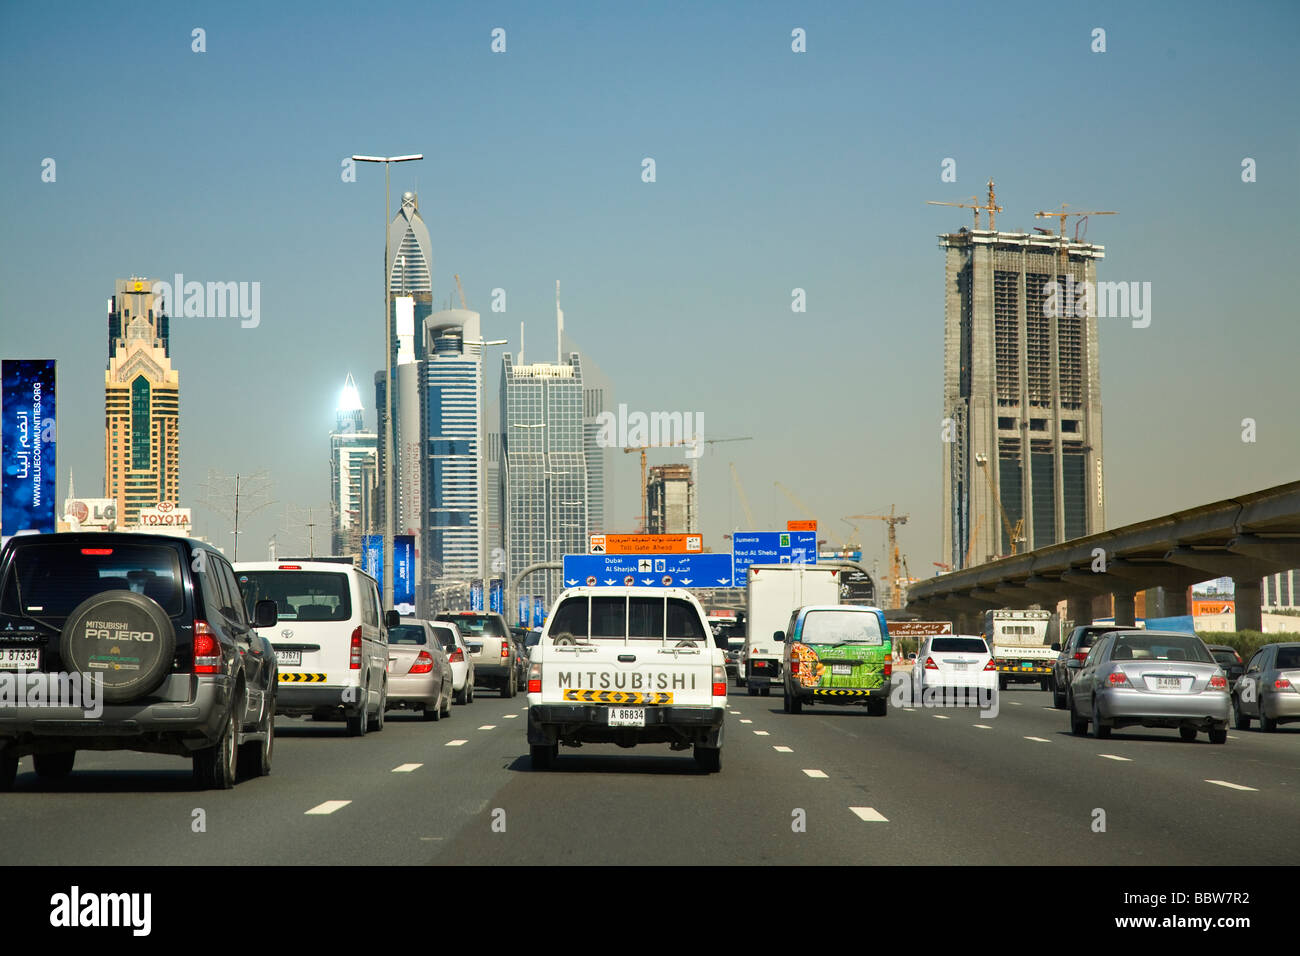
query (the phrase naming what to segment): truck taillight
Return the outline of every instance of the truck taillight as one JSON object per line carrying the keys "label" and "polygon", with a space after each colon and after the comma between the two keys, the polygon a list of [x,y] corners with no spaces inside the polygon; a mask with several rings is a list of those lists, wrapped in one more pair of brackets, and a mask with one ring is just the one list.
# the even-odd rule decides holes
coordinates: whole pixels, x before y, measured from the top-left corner
{"label": "truck taillight", "polygon": [[353,631],[351,637],[349,668],[358,670],[361,668],[362,650],[362,630],[359,624]]}
{"label": "truck taillight", "polygon": [[434,661],[431,655],[426,650],[421,650],[411,667],[408,673],[413,674],[421,674],[430,673],[433,667]]}
{"label": "truck taillight", "polygon": [[528,676],[527,691],[529,694],[542,692],[542,665],[539,661],[530,664]]}
{"label": "truck taillight", "polygon": [[195,619],[194,624],[194,638],[193,642],[194,668],[194,674],[220,674],[221,659],[218,642],[214,633],[206,621]]}
{"label": "truck taillight", "polygon": [[924,669],[933,669],[937,670],[939,668],[931,656],[927,656],[924,666]]}
{"label": "truck taillight", "polygon": [[712,697],[725,697],[727,694],[727,680],[725,666],[719,665],[714,665],[712,669]]}

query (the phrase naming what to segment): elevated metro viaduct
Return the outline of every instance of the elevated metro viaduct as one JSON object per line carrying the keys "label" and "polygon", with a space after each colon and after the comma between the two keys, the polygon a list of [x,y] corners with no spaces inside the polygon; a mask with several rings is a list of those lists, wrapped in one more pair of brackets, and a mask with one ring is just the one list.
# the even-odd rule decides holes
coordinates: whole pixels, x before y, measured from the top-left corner
{"label": "elevated metro viaduct", "polygon": [[1135,624],[1135,593],[1154,588],[1163,589],[1165,616],[1187,615],[1187,586],[1215,577],[1229,576],[1234,580],[1237,630],[1261,630],[1261,580],[1271,573],[1300,567],[1300,485],[1297,481],[1068,541],[921,581],[908,588],[907,609],[921,614],[951,616],[959,633],[981,633],[980,617],[986,609],[1042,607],[1052,609],[1059,600],[1068,600],[1067,616],[1079,624],[1092,622],[1092,599],[1099,595],[1113,595],[1116,624]]}

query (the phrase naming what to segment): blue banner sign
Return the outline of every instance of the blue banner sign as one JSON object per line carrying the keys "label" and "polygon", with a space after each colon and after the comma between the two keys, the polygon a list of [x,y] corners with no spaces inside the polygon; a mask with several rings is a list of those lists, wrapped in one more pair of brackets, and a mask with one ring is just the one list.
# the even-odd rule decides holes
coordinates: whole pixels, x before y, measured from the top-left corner
{"label": "blue banner sign", "polygon": [[368,535],[364,537],[362,558],[363,562],[363,570],[378,580],[380,593],[383,594],[383,535]]}
{"label": "blue banner sign", "polygon": [[415,609],[414,572],[415,539],[413,535],[395,535],[394,540],[393,558],[395,571],[393,602],[396,609],[401,613],[413,614]]}
{"label": "blue banner sign", "polygon": [[503,613],[504,585],[503,579],[497,578],[492,578],[489,584],[489,611],[493,613]]}
{"label": "blue banner sign", "polygon": [[545,619],[545,610],[542,596],[534,595],[533,620],[533,627],[540,627],[544,625]]}
{"label": "blue banner sign", "polygon": [[0,414],[4,418],[0,427],[0,533],[6,539],[20,533],[53,533],[57,530],[56,517],[55,406],[56,360],[6,360],[0,366]]}
{"label": "blue banner sign", "polygon": [[482,579],[478,578],[473,578],[470,583],[470,595],[471,605],[470,609],[476,611],[483,611],[484,592]]}
{"label": "blue banner sign", "polygon": [[745,585],[748,566],[756,564],[817,564],[816,532],[806,531],[774,531],[770,532],[736,532],[733,536],[733,576],[739,587]]}

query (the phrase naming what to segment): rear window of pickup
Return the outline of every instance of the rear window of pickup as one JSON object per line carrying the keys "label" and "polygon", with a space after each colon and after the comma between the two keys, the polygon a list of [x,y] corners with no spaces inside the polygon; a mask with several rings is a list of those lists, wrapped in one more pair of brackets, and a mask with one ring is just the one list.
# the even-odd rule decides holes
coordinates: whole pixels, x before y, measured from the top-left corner
{"label": "rear window of pickup", "polygon": [[706,633],[697,611],[690,602],[677,598],[660,598],[644,596],[582,596],[569,598],[562,602],[556,611],[549,630],[550,637],[565,635],[590,638],[704,640]]}

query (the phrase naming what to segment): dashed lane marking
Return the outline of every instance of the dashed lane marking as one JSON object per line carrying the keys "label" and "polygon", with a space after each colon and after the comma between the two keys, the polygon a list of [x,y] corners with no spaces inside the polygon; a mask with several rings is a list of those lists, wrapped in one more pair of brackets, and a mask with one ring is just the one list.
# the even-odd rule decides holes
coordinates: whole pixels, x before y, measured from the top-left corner
{"label": "dashed lane marking", "polygon": [[458,739],[449,741],[444,745],[449,747],[454,746],[461,746],[469,742],[465,739]]}
{"label": "dashed lane marking", "polygon": [[828,775],[823,771],[816,769],[804,769],[803,771],[808,777],[822,779],[827,778]]}
{"label": "dashed lane marking", "polygon": [[410,773],[424,765],[421,763],[405,763],[393,769],[392,773]]}
{"label": "dashed lane marking", "polygon": [[871,807],[850,807],[849,809],[864,822],[888,822],[887,818]]}
{"label": "dashed lane marking", "polygon": [[503,715],[503,719],[515,719],[519,716],[516,714],[507,714]]}
{"label": "dashed lane marking", "polygon": [[1100,757],[1117,761],[1131,762],[1131,758],[1110,754],[1099,754]]}
{"label": "dashed lane marking", "polygon": [[330,800],[322,803],[306,811],[304,815],[326,815],[331,814],[353,802],[350,800]]}
{"label": "dashed lane marking", "polygon": [[1007,702],[1011,704],[1009,705],[1016,706],[1021,706],[1024,705],[1020,702]]}
{"label": "dashed lane marking", "polygon": [[748,724],[752,723],[752,719],[743,719],[739,722],[743,724]]}
{"label": "dashed lane marking", "polygon": [[971,726],[981,729],[992,729],[991,725],[978,724],[974,724]]}
{"label": "dashed lane marking", "polygon": [[950,719],[950,717],[946,715],[931,715],[936,719]]}
{"label": "dashed lane marking", "polygon": [[769,732],[761,730],[754,730],[753,733],[760,736],[768,736]]}
{"label": "dashed lane marking", "polygon": [[1257,788],[1255,788],[1221,780],[1214,780],[1206,779],[1205,782],[1231,789],[1242,791],[1258,792]]}
{"label": "dashed lane marking", "polygon": [[778,752],[787,753],[791,753],[793,749],[787,746],[779,745],[774,745],[773,749]]}
{"label": "dashed lane marking", "polygon": [[481,725],[478,730],[482,731],[495,729],[496,725]]}
{"label": "dashed lane marking", "polygon": [[1051,742],[1048,739],[1035,736],[1025,736],[1024,739],[1036,742]]}

